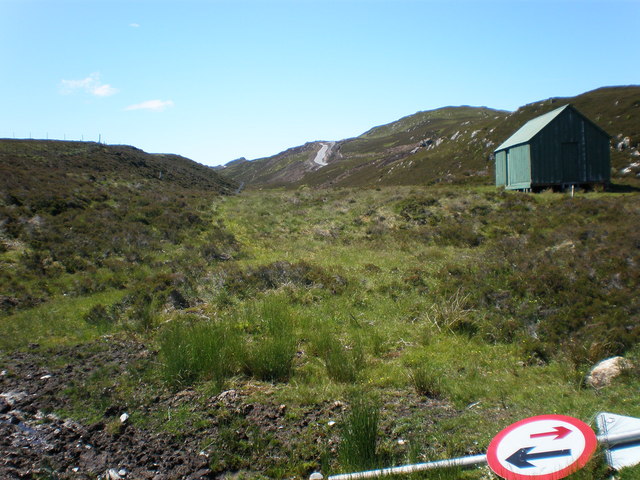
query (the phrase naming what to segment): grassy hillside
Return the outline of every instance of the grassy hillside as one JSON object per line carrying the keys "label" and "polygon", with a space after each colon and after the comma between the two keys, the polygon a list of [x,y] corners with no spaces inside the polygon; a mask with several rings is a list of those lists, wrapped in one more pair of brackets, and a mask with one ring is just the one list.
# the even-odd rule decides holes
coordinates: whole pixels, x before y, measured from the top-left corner
{"label": "grassy hillside", "polygon": [[150,262],[157,261],[169,251],[186,245],[192,236],[204,232],[210,220],[209,206],[212,199],[235,188],[235,183],[222,178],[209,168],[175,155],[151,155],[132,147],[75,142],[0,140],[0,291],[0,307],[7,312],[33,307],[61,295],[75,296],[114,288],[120,289],[134,282],[138,272],[142,278]]}
{"label": "grassy hillside", "polygon": [[387,125],[374,128],[359,137],[338,142],[331,155],[328,166],[321,168],[314,167],[311,160],[321,146],[316,143],[289,150],[270,158],[232,164],[224,169],[224,174],[249,184],[278,186],[283,185],[296,186],[304,184],[311,186],[414,185],[446,182],[491,184],[494,180],[493,150],[527,121],[561,105],[571,103],[612,136],[612,164],[615,176],[634,175],[640,171],[638,146],[640,142],[640,86],[606,87],[569,98],[554,98],[526,105],[511,113],[482,107],[450,107],[414,114]]}
{"label": "grassy hillside", "polygon": [[[325,474],[482,453],[498,430],[526,416],[553,413],[575,416],[592,425],[598,410],[637,416],[640,360],[638,287],[640,280],[638,184],[629,183],[623,193],[579,193],[575,198],[553,193],[527,195],[480,186],[449,186],[249,191],[238,196],[192,197],[182,191],[159,210],[166,211],[179,196],[198,218],[187,230],[168,228],[165,216],[146,213],[161,200],[151,188],[137,195],[133,186],[112,185],[118,193],[133,189],[127,215],[113,195],[85,221],[98,226],[105,216],[124,215],[126,229],[137,227],[143,241],[129,242],[129,249],[90,257],[91,264],[75,270],[76,238],[62,229],[53,243],[63,249],[34,269],[23,260],[40,249],[30,236],[27,219],[6,244],[3,270],[24,269],[13,277],[14,290],[42,288],[40,303],[22,303],[0,317],[0,392],[29,392],[25,399],[11,397],[13,406],[0,408],[0,438],[11,439],[0,445],[0,473],[25,472],[25,462],[60,478],[75,478],[74,467],[90,479],[112,468],[125,468],[133,478],[151,478],[160,472],[174,478],[304,478],[319,468]],[[584,377],[594,362],[618,353],[633,363],[608,387],[596,389],[585,384]],[[11,445],[30,439],[15,423],[39,432],[49,451],[12,457]],[[494,479],[485,467],[464,471],[418,474],[410,478]],[[586,468],[569,478],[602,480],[611,477],[600,451]],[[638,467],[619,474],[620,479],[638,478]],[[78,214],[70,206],[57,217]]]}
{"label": "grassy hillside", "polygon": [[447,180],[454,173],[464,169],[468,176],[486,173],[488,157],[472,162],[468,160],[482,154],[491,144],[484,138],[497,120],[504,117],[506,113],[485,108],[469,107],[448,107],[406,117],[389,125],[375,128],[359,137],[340,144],[336,154],[340,160],[334,162],[327,167],[308,175],[304,180],[313,185],[317,183],[340,185],[368,185],[411,184]]}
{"label": "grassy hillside", "polygon": [[[328,159],[329,165],[320,169],[313,162],[313,157],[321,147],[319,141],[285,151],[273,157],[246,162],[228,164],[221,172],[225,175],[248,184],[277,186],[288,185],[339,186],[407,183],[405,177],[407,167],[413,166],[415,162],[403,163],[407,159],[421,158],[417,153],[430,152],[431,168],[443,159],[446,168],[450,155],[458,160],[459,154],[453,155],[453,151],[466,152],[467,146],[461,147],[456,140],[462,133],[462,128],[486,132],[489,125],[497,119],[504,117],[506,113],[485,108],[467,107],[447,107],[441,109],[414,114],[391,124],[374,128],[359,137],[338,142]],[[477,137],[469,148],[477,150],[481,138]],[[409,183],[416,183],[414,177]],[[484,164],[479,168],[487,168]]]}
{"label": "grassy hillside", "polygon": [[272,157],[251,161],[232,161],[223,167],[216,170],[224,176],[246,184],[261,184],[268,183],[272,185],[284,185],[301,180],[308,171],[316,168],[313,164],[313,159],[320,147],[318,143],[308,143],[303,146],[291,148]]}

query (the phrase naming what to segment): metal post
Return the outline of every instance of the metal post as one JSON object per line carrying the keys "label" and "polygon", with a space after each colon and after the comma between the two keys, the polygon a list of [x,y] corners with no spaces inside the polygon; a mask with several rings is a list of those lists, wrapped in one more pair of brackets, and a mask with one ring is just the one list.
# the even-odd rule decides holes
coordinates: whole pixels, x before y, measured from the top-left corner
{"label": "metal post", "polygon": [[[640,449],[640,419],[631,417],[624,417],[606,413],[600,413],[598,422],[600,431],[608,430],[602,426],[604,415],[608,415],[611,422],[617,422],[614,432],[597,435],[597,440],[606,450],[608,455],[612,455],[615,450],[631,450],[632,458],[621,458],[617,458],[615,462],[609,464],[615,469],[640,463],[640,452],[633,452],[633,448]],[[407,474],[427,470],[440,468],[461,467],[487,463],[486,454],[443,460],[360,472],[334,475],[327,477],[327,480],[355,480],[379,477],[388,475]],[[314,472],[308,480],[324,480],[323,475],[319,472]],[[620,433],[620,429],[627,430]]]}
{"label": "metal post", "polygon": [[[408,474],[426,470],[441,468],[460,467],[487,463],[486,454],[456,458],[402,466],[361,472],[335,475],[327,477],[327,480],[354,480],[401,474]],[[317,471],[309,478],[312,480],[320,480],[323,476],[319,476]]]}
{"label": "metal post", "polygon": [[602,435],[597,436],[598,442],[605,445],[609,447],[623,443],[634,441],[640,441],[640,430],[636,430],[634,431],[624,432],[616,434]]}
{"label": "metal post", "polygon": [[[382,469],[351,473],[334,475],[327,477],[327,480],[355,480],[380,477],[384,476],[402,474],[408,474],[426,470],[441,468],[462,467],[487,463],[485,454],[449,459]],[[602,435],[597,436],[597,440],[607,448],[626,443],[635,441],[640,442],[640,430],[635,430],[616,434]],[[311,480],[321,480],[324,478],[320,472],[315,472],[308,478]]]}

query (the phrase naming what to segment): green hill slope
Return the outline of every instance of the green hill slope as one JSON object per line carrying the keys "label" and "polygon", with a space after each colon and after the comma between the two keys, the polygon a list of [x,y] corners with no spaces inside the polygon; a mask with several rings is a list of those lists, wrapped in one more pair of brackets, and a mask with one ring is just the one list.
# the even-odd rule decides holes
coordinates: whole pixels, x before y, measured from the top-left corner
{"label": "green hill slope", "polygon": [[210,190],[222,193],[235,188],[233,182],[221,177],[210,168],[178,155],[164,154],[150,154],[131,146],[117,145],[113,146],[87,142],[0,139],[0,168],[12,175],[18,175],[22,177],[20,182],[6,182],[10,180],[5,176],[0,180],[3,190],[14,190],[20,186],[29,191],[35,184],[44,180],[49,184],[55,183],[55,178],[65,178],[65,185],[72,178],[77,182],[87,181],[87,185],[92,184],[98,179],[114,182],[142,182],[155,188],[174,185],[184,188]]}
{"label": "green hill slope", "polygon": [[287,150],[275,156],[252,161],[232,162],[223,169],[224,175],[249,184],[279,186],[283,185],[340,186],[423,184],[443,182],[493,183],[493,149],[527,121],[563,104],[570,103],[612,135],[612,166],[619,172],[626,169],[622,174],[636,174],[640,167],[636,165],[640,140],[640,86],[606,87],[569,98],[552,98],[524,106],[511,113],[483,107],[448,107],[414,114],[387,125],[376,127],[358,137],[337,142],[327,159],[328,165],[322,167],[312,160],[325,142],[315,142]]}
{"label": "green hill slope", "polygon": [[[21,140],[0,140],[0,291],[0,307],[6,311],[32,306],[60,293],[84,293],[127,284],[129,274],[138,264],[187,241],[206,226],[208,211],[212,198],[235,190],[237,184],[221,177],[211,169],[176,155],[153,155],[129,146],[109,146],[93,143]],[[102,272],[100,282],[95,281],[97,269]]]}

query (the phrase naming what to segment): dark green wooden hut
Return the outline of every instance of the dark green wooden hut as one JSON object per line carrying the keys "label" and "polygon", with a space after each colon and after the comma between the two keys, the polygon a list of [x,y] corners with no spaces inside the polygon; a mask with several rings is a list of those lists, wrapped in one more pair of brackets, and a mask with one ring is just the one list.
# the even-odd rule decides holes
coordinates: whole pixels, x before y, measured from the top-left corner
{"label": "dark green wooden hut", "polygon": [[610,178],[610,168],[609,135],[570,105],[565,105],[529,121],[518,130],[495,150],[496,184],[512,190],[538,190],[544,188],[565,188],[572,185],[579,186],[587,186],[597,184],[608,185]]}

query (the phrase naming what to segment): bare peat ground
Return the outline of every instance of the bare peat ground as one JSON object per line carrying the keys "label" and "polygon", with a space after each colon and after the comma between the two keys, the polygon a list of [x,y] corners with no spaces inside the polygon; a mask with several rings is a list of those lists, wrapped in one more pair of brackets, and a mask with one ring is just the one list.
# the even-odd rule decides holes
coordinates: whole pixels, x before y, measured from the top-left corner
{"label": "bare peat ground", "polygon": [[157,479],[182,478],[198,479],[211,477],[208,461],[188,439],[177,439],[168,434],[150,433],[125,422],[117,431],[107,428],[108,421],[119,421],[119,416],[126,411],[127,406],[110,406],[105,410],[103,420],[87,425],[61,418],[52,413],[68,407],[70,400],[62,393],[71,384],[83,384],[99,368],[109,365],[117,372],[122,373],[128,365],[149,354],[143,345],[130,342],[103,342],[74,347],[58,354],[76,361],[58,366],[47,365],[47,357],[37,351],[17,352],[5,361],[0,382],[0,479],[41,478],[94,478],[101,474],[105,479],[108,471],[119,472],[123,478]]}
{"label": "bare peat ground", "polygon": [[[76,346],[45,350],[35,345],[24,351],[7,354],[1,359],[0,376],[0,479],[154,479],[273,478],[303,478],[320,466],[322,456],[330,463],[335,460],[339,441],[339,424],[349,407],[342,401],[325,401],[315,405],[284,405],[270,400],[274,385],[244,382],[234,389],[210,396],[190,388],[178,392],[141,383],[128,400],[113,393],[114,386],[131,376],[145,363],[156,362],[156,353],[136,341],[104,337],[93,342]],[[429,412],[427,423],[456,415],[457,411],[445,402],[402,392],[389,392],[383,402],[389,418],[407,418]],[[85,415],[96,420],[83,422],[69,419],[63,412],[76,411],[86,385],[86,405],[105,405],[102,413]],[[396,441],[393,422],[383,422],[381,428],[395,454],[401,457],[408,446]],[[182,412],[188,411],[187,419],[176,428],[163,428],[168,412]],[[123,413],[135,415],[138,421],[119,422]]]}

